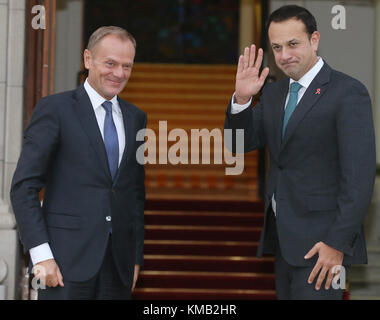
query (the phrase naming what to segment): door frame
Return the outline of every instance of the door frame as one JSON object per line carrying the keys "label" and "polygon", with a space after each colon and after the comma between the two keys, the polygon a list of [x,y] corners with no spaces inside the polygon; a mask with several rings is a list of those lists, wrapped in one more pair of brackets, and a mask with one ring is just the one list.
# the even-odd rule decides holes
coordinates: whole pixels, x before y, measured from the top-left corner
{"label": "door frame", "polygon": [[[55,48],[56,3],[56,0],[28,0],[26,3],[26,12],[25,39],[26,43],[25,62],[24,95],[24,116],[23,127],[25,128],[29,121],[35,105],[39,99],[53,93],[54,87],[54,70]],[[35,14],[31,11],[36,4],[45,7],[45,29],[34,29],[31,25]]]}

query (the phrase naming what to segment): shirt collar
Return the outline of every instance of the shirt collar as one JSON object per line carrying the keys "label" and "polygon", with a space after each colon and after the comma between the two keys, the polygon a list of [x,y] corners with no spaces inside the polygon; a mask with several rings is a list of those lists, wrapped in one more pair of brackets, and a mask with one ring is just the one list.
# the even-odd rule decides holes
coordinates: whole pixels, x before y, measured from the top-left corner
{"label": "shirt collar", "polygon": [[[94,109],[95,110],[100,107],[101,107],[102,103],[106,101],[89,83],[87,78],[84,84],[84,87],[90,99],[92,105]],[[121,111],[117,97],[117,95],[116,95],[110,100],[108,101],[112,102],[112,108],[116,113],[121,114]]]}
{"label": "shirt collar", "polygon": [[[305,75],[300,78],[297,82],[302,85],[302,87],[303,87],[307,89],[315,77],[319,72],[323,66],[324,64],[323,58],[319,57],[317,62]],[[296,81],[290,78],[289,86],[294,82],[296,82]]]}

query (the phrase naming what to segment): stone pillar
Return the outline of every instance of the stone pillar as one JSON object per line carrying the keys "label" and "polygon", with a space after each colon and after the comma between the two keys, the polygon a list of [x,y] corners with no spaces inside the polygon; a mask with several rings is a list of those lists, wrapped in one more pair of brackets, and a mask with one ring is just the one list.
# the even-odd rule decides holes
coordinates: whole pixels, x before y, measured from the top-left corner
{"label": "stone pillar", "polygon": [[[374,123],[376,138],[376,150],[377,164],[380,165],[380,92],[374,88],[379,88],[380,84],[380,44],[377,40],[380,35],[380,0],[375,0],[373,9],[374,11],[374,27],[373,38],[374,46],[373,85],[372,104]],[[368,247],[377,249],[380,253],[380,176],[377,174],[373,196],[369,213],[365,222],[365,228]],[[378,260],[380,264],[380,254]]]}
{"label": "stone pillar", "polygon": [[23,94],[25,42],[25,0],[0,0],[0,260],[3,260],[7,268],[7,273],[2,283],[6,288],[6,299],[13,299],[18,298],[19,292],[18,284],[19,278],[19,244],[14,216],[11,211],[9,198],[10,184],[18,159],[22,141],[23,105]]}
{"label": "stone pillar", "polygon": [[84,20],[83,12],[84,4],[84,0],[61,0],[57,2],[56,13],[56,27],[55,50],[55,65],[54,92],[56,93],[75,89],[78,85],[78,75],[81,70],[83,55],[82,40]]}
{"label": "stone pillar", "polygon": [[239,44],[240,54],[243,54],[244,48],[249,46],[254,43],[254,0],[240,0],[240,10],[239,33]]}
{"label": "stone pillar", "polygon": [[374,68],[373,103],[374,123],[375,127],[376,135],[377,164],[380,165],[380,90],[374,88],[379,88],[380,84],[380,43],[379,39],[380,35],[380,0],[375,0],[374,6],[375,16],[374,20],[375,22],[374,36],[373,39],[375,48],[374,57]]}

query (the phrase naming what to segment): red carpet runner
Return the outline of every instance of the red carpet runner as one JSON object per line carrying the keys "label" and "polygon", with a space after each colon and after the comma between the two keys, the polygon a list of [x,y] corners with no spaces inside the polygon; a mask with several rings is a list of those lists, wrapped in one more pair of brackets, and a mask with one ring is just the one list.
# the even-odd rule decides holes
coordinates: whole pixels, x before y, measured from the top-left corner
{"label": "red carpet runner", "polygon": [[256,258],[256,251],[263,219],[263,204],[259,202],[187,201],[156,201],[148,201],[146,213],[145,267],[140,276],[134,295],[134,299],[168,299],[172,300],[203,299],[275,299],[275,292],[273,268],[274,261],[272,257]]}

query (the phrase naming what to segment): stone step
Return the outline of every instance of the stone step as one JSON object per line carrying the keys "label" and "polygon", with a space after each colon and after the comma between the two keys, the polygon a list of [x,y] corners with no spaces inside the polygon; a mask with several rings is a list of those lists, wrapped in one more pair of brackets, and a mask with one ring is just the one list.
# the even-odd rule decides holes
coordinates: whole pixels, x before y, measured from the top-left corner
{"label": "stone step", "polygon": [[371,299],[379,299],[380,301],[380,281],[374,281],[370,283],[363,281],[360,279],[352,279],[350,278],[349,282],[350,298],[353,300]]}
{"label": "stone step", "polygon": [[192,255],[183,255],[144,255],[144,271],[195,271],[202,272],[200,271],[215,272],[236,272],[271,273],[273,274],[274,270],[274,257],[261,258],[242,256],[214,256]]}
{"label": "stone step", "polygon": [[168,288],[136,288],[133,294],[133,299],[136,300],[273,300],[276,298],[276,294],[275,290],[252,290],[230,289],[216,289],[182,288]]}
{"label": "stone step", "polygon": [[[214,104],[207,102],[208,103],[196,104],[196,105],[184,102],[180,103],[181,104],[175,103],[170,103],[170,101],[167,101],[164,103],[152,101],[153,102],[144,102],[144,105],[142,107],[143,110],[149,113],[155,113],[159,112],[163,114],[172,113],[172,112],[177,113],[185,113],[183,112],[191,113],[189,112],[198,113],[206,113],[211,112],[209,113],[225,112],[227,105],[220,105],[220,103],[214,103]],[[231,95],[230,99],[233,96]]]}
{"label": "stone step", "polygon": [[375,264],[380,265],[380,247],[373,247],[369,246],[367,247],[368,263],[370,265]]}
{"label": "stone step", "polygon": [[165,93],[169,95],[179,93],[196,93],[200,95],[204,95],[211,94],[220,93],[222,94],[231,93],[233,88],[230,84],[218,85],[211,83],[207,85],[202,86],[198,86],[193,83],[159,83],[155,82],[147,83],[135,83],[131,82],[127,89],[127,94],[136,93],[142,93],[147,92],[147,88],[149,90],[149,94],[154,93]]}
{"label": "stone step", "polygon": [[367,295],[369,296],[357,295],[352,295],[352,292],[350,295],[350,300],[380,300],[380,296],[371,296]]}
{"label": "stone step", "polygon": [[237,256],[256,257],[258,246],[258,242],[244,241],[217,241],[213,240],[211,241],[189,240],[163,240],[151,239],[153,240],[146,239],[144,242],[144,255],[189,255],[193,256],[195,255],[210,256],[210,252],[214,256]]}
{"label": "stone step", "polygon": [[133,74],[140,72],[144,72],[150,74],[156,74],[161,77],[168,74],[193,74],[196,76],[200,76],[203,74],[227,74],[231,76],[235,76],[236,70],[236,65],[217,64],[213,65],[197,64],[184,64],[162,63],[159,64],[155,63],[134,63]]}
{"label": "stone step", "polygon": [[374,246],[370,246],[367,248],[368,260],[368,265],[356,265],[352,266],[348,276],[349,280],[350,290],[350,300],[380,300],[380,248]]}
{"label": "stone step", "polygon": [[263,226],[264,213],[230,212],[224,212],[216,211],[218,212],[198,211],[180,211],[158,210],[145,210],[144,214],[145,220],[145,225],[183,225],[216,226],[221,226],[225,225],[232,226]]}
{"label": "stone step", "polygon": [[350,279],[356,279],[362,281],[369,281],[367,282],[376,281],[380,281],[380,264],[378,263],[374,263],[376,264],[362,265],[352,266],[350,271],[349,274]]}
{"label": "stone step", "polygon": [[[182,168],[173,168],[173,170],[161,169],[162,170],[157,169],[149,170],[149,175],[152,177],[159,177],[164,174],[166,178],[173,177],[177,177],[182,179],[185,177],[203,176],[206,180],[208,177],[213,177],[214,180],[218,178],[222,179],[228,179],[226,176],[225,168],[221,168],[220,170],[203,170],[199,172],[187,170],[184,169],[181,171]],[[251,178],[257,178],[258,173],[252,170],[251,172],[246,172],[247,174],[239,177],[239,182],[245,182],[249,183]]]}
{"label": "stone step", "polygon": [[164,114],[161,110],[155,113],[151,112],[149,114],[149,120],[148,118],[149,123],[160,121],[172,121],[183,120],[200,122],[201,121],[207,121],[211,124],[219,123],[220,121],[225,119],[225,114],[223,111],[218,113],[214,112],[206,112],[188,113],[183,112],[179,113]]}
{"label": "stone step", "polygon": [[233,272],[221,272],[199,271],[166,271],[160,270],[158,271],[142,270],[139,275],[138,281],[135,287],[144,288],[167,288],[220,289],[253,290],[275,290],[274,274],[270,273]]}
{"label": "stone step", "polygon": [[212,189],[201,185],[197,189],[191,188],[187,185],[181,188],[171,186],[160,187],[155,184],[149,184],[147,187],[146,199],[149,201],[173,200],[178,201],[187,201],[196,199],[204,201],[235,201],[237,200],[243,202],[252,200],[257,201],[261,200],[258,195],[257,187],[250,189],[239,187],[238,189],[235,185],[232,187],[224,187],[218,186]]}
{"label": "stone step", "polygon": [[258,241],[260,237],[261,231],[261,227],[221,226],[196,226],[190,225],[186,226],[180,225],[145,225],[145,238],[151,240],[190,240],[195,239],[203,241]]}

